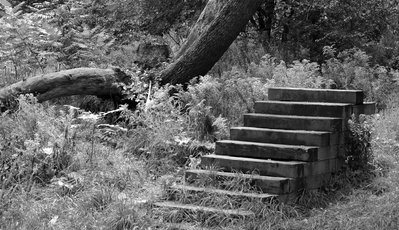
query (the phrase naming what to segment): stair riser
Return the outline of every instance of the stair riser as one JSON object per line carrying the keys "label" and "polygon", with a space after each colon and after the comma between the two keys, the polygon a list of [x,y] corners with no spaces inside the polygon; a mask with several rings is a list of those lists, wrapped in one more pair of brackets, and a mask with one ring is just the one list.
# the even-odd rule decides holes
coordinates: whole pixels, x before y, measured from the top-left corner
{"label": "stair riser", "polygon": [[332,117],[349,118],[351,110],[349,105],[346,106],[342,105],[325,105],[303,104],[286,104],[266,102],[255,102],[255,112],[258,113],[272,114],[285,115],[310,116],[319,116]]}
{"label": "stair riser", "polygon": [[338,144],[338,133],[311,133],[301,132],[293,133],[295,132],[273,131],[266,131],[259,129],[233,128],[230,131],[230,136],[232,140],[248,141],[255,142],[267,143],[284,144],[296,145],[317,146],[323,146],[334,145]]}
{"label": "stair riser", "polygon": [[243,161],[233,161],[217,159],[207,158],[202,158],[201,165],[206,166],[215,165],[223,169],[223,171],[230,171],[228,172],[236,171],[246,173],[251,173],[253,172],[261,174],[259,175],[276,176],[287,177],[291,178],[295,178],[303,176],[304,166],[302,165],[288,166],[276,164],[269,164],[253,162]]}
{"label": "stair riser", "polygon": [[359,104],[363,104],[363,92],[359,90],[336,90],[314,89],[310,89],[278,88],[269,88],[268,93],[268,99],[278,101],[297,101],[320,102],[342,103]]}
{"label": "stair riser", "polygon": [[345,150],[343,145],[335,145],[331,146],[328,146],[319,148],[318,153],[318,159],[314,161],[321,161],[326,160],[338,158],[336,157],[339,156],[343,155]]}
{"label": "stair riser", "polygon": [[283,148],[275,147],[261,146],[253,144],[238,144],[217,142],[216,145],[215,154],[220,155],[227,155],[234,156],[255,158],[262,159],[289,160],[310,161],[314,161],[318,159],[318,148],[301,149],[299,148]]}
{"label": "stair riser", "polygon": [[[294,190],[295,191],[297,191],[301,189],[306,188],[307,191],[312,190],[320,188],[328,184],[331,178],[331,173],[325,173],[327,174],[322,174],[314,176],[311,176],[303,178],[299,178],[294,181],[292,181],[292,185],[291,185]],[[295,203],[296,200],[298,196],[299,195],[295,192],[292,193],[288,194],[282,194],[277,197],[277,198],[280,202],[289,203]]]}
{"label": "stair riser", "polygon": [[207,156],[202,158],[201,162],[201,166],[205,167],[208,166],[216,166],[221,168],[225,171],[237,171],[247,173],[255,172],[261,175],[294,178],[298,178],[327,173],[335,172],[336,170],[337,163],[335,159],[313,162],[308,162],[305,166],[304,164],[292,165],[276,163],[260,162],[253,161],[249,160],[240,160],[218,159]]}
{"label": "stair riser", "polygon": [[296,118],[286,118],[276,117],[258,116],[255,114],[245,114],[244,117],[244,126],[251,127],[268,128],[275,129],[298,130],[328,131],[331,132],[338,132],[342,131],[344,127],[342,119],[334,119],[330,118],[320,119]]}
{"label": "stair riser", "polygon": [[331,173],[326,173],[324,174],[320,174],[303,178],[299,178],[294,182],[292,183],[295,183],[296,188],[305,188],[309,190],[316,189],[321,187],[324,185],[328,184],[329,181],[331,177]]}
{"label": "stair riser", "polygon": [[[264,180],[256,178],[251,178],[253,179],[246,179],[248,182],[250,184],[261,190],[261,191],[265,193],[276,194],[285,194],[290,193],[294,191],[295,187],[292,186],[293,180],[291,179],[287,179],[278,181],[268,180]],[[197,180],[203,176],[193,172],[187,171],[185,174],[185,181],[189,183],[193,183]],[[216,177],[212,179],[219,180],[230,180],[234,179],[234,177],[214,176]]]}
{"label": "stair riser", "polygon": [[357,116],[361,114],[371,115],[376,113],[376,103],[370,102],[365,102],[365,103],[361,105],[357,105],[351,106],[351,114],[355,114]]}

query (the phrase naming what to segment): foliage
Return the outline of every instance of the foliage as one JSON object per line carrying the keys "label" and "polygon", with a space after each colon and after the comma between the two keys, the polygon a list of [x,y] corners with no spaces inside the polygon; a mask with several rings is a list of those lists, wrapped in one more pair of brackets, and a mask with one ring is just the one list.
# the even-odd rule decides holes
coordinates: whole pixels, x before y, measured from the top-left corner
{"label": "foliage", "polygon": [[[141,199],[138,190],[154,189],[146,193],[145,199],[149,199],[148,194],[156,194],[159,189],[152,187],[143,188],[147,174],[142,163],[132,158],[127,158],[122,151],[117,151],[112,146],[108,146],[108,139],[104,138],[113,135],[123,137],[123,129],[110,125],[98,126],[102,116],[89,113],[84,113],[77,108],[71,107],[57,107],[40,104],[31,96],[20,96],[19,101],[19,108],[13,112],[9,111],[1,115],[0,130],[0,196],[2,201],[0,205],[0,228],[10,229],[21,228],[48,228],[67,229],[80,228],[84,226],[90,226],[94,228],[115,227],[129,220],[132,225],[152,225],[151,221],[143,219],[137,212],[147,209],[126,204],[126,201]],[[101,221],[94,216],[104,215]],[[110,129],[115,132],[110,133]]]}
{"label": "foliage", "polygon": [[322,74],[324,78],[332,80],[332,87],[340,89],[360,89],[364,91],[366,100],[375,101],[379,108],[384,108],[389,97],[397,91],[397,85],[395,82],[398,77],[398,71],[390,69],[383,66],[372,66],[370,62],[370,56],[363,51],[356,48],[342,51],[335,56],[335,50],[331,47],[325,47],[324,51],[326,56],[330,57],[322,66]]}
{"label": "foliage", "polygon": [[[149,91],[146,98],[142,93],[142,97],[137,98],[138,104],[135,111],[125,110],[121,116],[126,121],[126,125],[129,129],[125,142],[125,148],[130,152],[138,156],[144,157],[149,164],[149,171],[157,175],[161,175],[168,171],[172,171],[178,167],[184,167],[189,160],[190,156],[196,156],[209,152],[214,148],[205,141],[209,140],[208,135],[214,135],[214,133],[207,133],[203,130],[197,128],[207,122],[205,120],[201,121],[203,115],[197,115],[182,113],[183,109],[182,104],[176,97],[169,97],[170,86],[164,87],[150,86]],[[223,119],[220,124],[223,125]]]}
{"label": "foliage", "polygon": [[348,155],[346,156],[345,163],[348,164],[349,169],[355,171],[357,170],[360,174],[366,173],[373,170],[373,154],[371,146],[372,138],[373,123],[370,117],[365,116],[361,115],[358,119],[354,115],[348,122],[350,133],[348,137],[347,142],[346,151]]}
{"label": "foliage", "polygon": [[[29,13],[23,14],[16,9],[7,8],[7,14],[0,19],[0,61],[4,66],[4,73],[2,73],[3,77],[11,78],[13,74],[15,79],[27,78],[35,74],[38,70],[42,73],[48,72],[47,66],[54,64],[56,61],[58,51],[60,47],[60,43],[57,42],[58,37],[57,30],[55,29],[48,23],[49,15],[45,13]],[[1,85],[13,83],[13,80],[4,79]]]}
{"label": "foliage", "polygon": [[317,88],[328,87],[330,81],[326,80],[320,76],[318,63],[312,63],[306,60],[300,62],[296,61],[292,64],[287,64],[283,61],[279,62],[274,58],[269,55],[264,55],[259,63],[251,63],[246,70],[234,66],[230,71],[225,71],[220,78],[216,78],[209,76],[205,76],[191,82],[186,92],[180,92],[178,96],[182,102],[188,106],[189,112],[192,107],[197,108],[198,106],[206,111],[199,114],[207,114],[210,119],[210,125],[214,122],[216,118],[220,116],[225,118],[229,127],[241,124],[243,114],[253,112],[255,101],[267,99],[267,88],[275,86],[298,87],[308,87]]}
{"label": "foliage", "polygon": [[2,190],[6,191],[21,190],[29,191],[34,183],[44,184],[49,183],[52,178],[57,175],[63,170],[70,166],[71,162],[71,157],[75,151],[74,146],[74,134],[72,131],[72,119],[71,114],[62,118],[55,118],[55,111],[51,109],[47,109],[42,105],[37,104],[32,96],[22,97],[19,98],[19,108],[14,114],[10,115],[6,114],[2,115],[1,132],[1,164],[0,175]]}
{"label": "foliage", "polygon": [[[155,72],[140,72],[135,63],[138,48],[143,42],[172,43],[178,49],[195,17],[206,1],[167,1],[151,0],[129,1],[29,1],[10,10],[0,20],[0,64],[6,66],[0,85],[7,85],[17,80],[40,73],[81,66],[106,67],[110,65],[120,66],[133,77],[133,85],[125,87],[128,98],[138,101],[137,110],[131,111],[124,107],[106,113],[94,114],[69,107],[65,109],[37,103],[32,96],[20,97],[17,111],[0,114],[0,200],[0,228],[9,229],[81,229],[166,228],[147,203],[157,199],[168,186],[181,179],[183,168],[197,168],[199,156],[213,151],[213,142],[227,137],[230,126],[241,124],[243,113],[253,112],[254,101],[267,99],[267,88],[273,86],[354,89],[364,89],[367,100],[375,100],[383,110],[379,116],[349,122],[351,130],[347,170],[333,178],[330,185],[317,192],[305,191],[294,206],[252,201],[241,202],[227,197],[210,196],[180,197],[183,202],[196,198],[196,204],[205,204],[215,207],[239,207],[257,212],[256,218],[242,222],[222,217],[227,229],[305,229],[394,228],[399,183],[397,174],[399,130],[397,100],[398,92],[397,53],[397,7],[392,7],[393,1],[276,1],[269,16],[271,27],[264,26],[261,33],[250,26],[242,34],[210,74],[194,80],[185,86],[159,86],[152,81]],[[257,192],[244,180],[211,181],[207,178],[199,178],[198,185],[208,183],[234,191]],[[104,124],[104,116],[123,112],[116,124]],[[220,216],[215,215],[205,221],[200,214],[198,221],[213,227]],[[170,218],[180,219],[181,214],[168,212]],[[254,18],[260,27],[262,15],[258,13]],[[270,11],[269,0],[262,10]],[[88,105],[95,106],[92,99],[86,99]],[[21,1],[13,1],[14,7]]]}
{"label": "foliage", "polygon": [[[274,52],[274,55],[288,61],[304,58],[320,62],[324,60],[322,50],[324,46],[333,46],[337,48],[338,52],[355,47],[359,47],[363,49],[367,49],[369,54],[375,54],[379,57],[374,59],[375,63],[386,65],[394,58],[397,53],[397,49],[393,48],[391,44],[395,41],[397,24],[398,10],[396,7],[397,1],[381,0],[377,1],[369,0],[360,2],[355,0],[345,1],[303,1],[291,0],[289,1],[275,1],[273,5],[268,0],[263,9],[265,13],[259,17],[264,18],[269,25],[262,28],[272,35],[266,37],[265,42],[269,47],[277,46],[280,54]],[[271,20],[267,21],[268,15],[273,15]],[[391,42],[386,42],[388,38]]]}

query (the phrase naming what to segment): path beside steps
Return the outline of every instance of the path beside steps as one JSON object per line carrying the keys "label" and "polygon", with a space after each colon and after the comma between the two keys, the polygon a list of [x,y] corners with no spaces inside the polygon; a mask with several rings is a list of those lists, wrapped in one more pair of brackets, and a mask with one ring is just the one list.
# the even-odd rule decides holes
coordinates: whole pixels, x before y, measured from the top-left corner
{"label": "path beside steps", "polygon": [[[289,197],[295,196],[296,192],[301,189],[318,189],[330,178],[331,173],[335,172],[340,168],[344,152],[345,138],[348,132],[346,127],[347,121],[352,114],[374,114],[376,104],[363,102],[363,92],[358,90],[336,90],[314,89],[284,88],[269,88],[268,95],[270,101],[259,101],[255,103],[255,113],[244,114],[244,126],[230,128],[230,140],[223,140],[216,143],[215,153],[201,157],[201,169],[195,170],[187,170],[185,174],[185,184],[172,187],[173,194],[194,194],[191,199],[197,199],[215,194],[237,197],[241,199],[251,199],[255,198],[263,200],[273,198],[278,198],[284,202]],[[254,214],[235,207],[209,207],[198,205],[191,205],[195,200],[186,199],[186,205],[173,200],[180,200],[174,195],[167,201],[155,203],[156,207],[168,209],[182,209],[189,212],[195,212],[199,211],[223,214],[230,216],[240,216],[244,218]],[[226,191],[228,190],[197,187],[191,183],[199,178],[205,178],[209,176],[217,180],[230,179],[234,180],[238,176],[246,180],[264,194],[260,194]],[[208,169],[216,166],[223,171],[213,171]],[[244,172],[241,175],[232,172]],[[251,172],[257,172],[256,176]]]}

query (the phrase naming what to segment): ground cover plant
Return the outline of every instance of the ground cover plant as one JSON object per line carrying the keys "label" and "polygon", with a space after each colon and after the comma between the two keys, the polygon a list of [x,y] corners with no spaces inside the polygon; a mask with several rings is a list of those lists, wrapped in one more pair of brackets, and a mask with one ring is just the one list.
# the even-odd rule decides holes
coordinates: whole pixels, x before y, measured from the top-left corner
{"label": "ground cover plant", "polygon": [[[98,98],[77,96],[40,103],[31,95],[20,96],[15,105],[0,114],[0,229],[173,229],[177,228],[244,229],[398,229],[398,202],[399,112],[396,31],[383,26],[384,18],[373,19],[379,30],[375,31],[367,26],[357,28],[353,37],[347,24],[369,22],[373,15],[396,17],[387,0],[376,8],[372,0],[360,6],[354,1],[347,2],[351,7],[342,14],[341,6],[321,1],[315,3],[292,1],[276,4],[271,27],[267,27],[268,20],[262,13],[258,13],[208,75],[197,77],[186,85],[160,85],[154,78],[154,74],[165,66],[163,62],[152,65],[132,62],[138,57],[137,48],[142,43],[154,42],[169,44],[173,53],[179,50],[192,24],[204,5],[204,1],[165,3],[161,1],[122,1],[119,8],[113,1],[98,1],[11,1],[13,8],[0,8],[0,63],[3,68],[0,72],[0,87],[40,74],[83,66],[100,67],[119,66],[132,77],[132,85],[123,86],[127,97],[136,101],[134,109]],[[291,204],[284,204],[277,201],[237,200],[227,196],[191,196],[170,191],[170,185],[182,183],[184,171],[198,167],[198,157],[214,152],[214,141],[226,138],[230,127],[242,124],[242,114],[252,111],[255,100],[267,100],[267,87],[289,87],[363,89],[367,100],[377,102],[379,112],[374,116],[355,118],[349,123],[352,133],[345,166],[327,185],[317,191],[302,191]],[[188,213],[156,209],[151,203],[176,195],[180,201],[217,207],[238,207],[258,213],[249,219],[237,219],[221,215],[208,216],[204,213]],[[258,192],[244,180],[216,181],[211,177],[195,180],[198,186],[222,187],[231,191]],[[353,14],[356,5],[366,9],[363,14]],[[184,223],[176,227],[169,224],[169,219]],[[305,25],[306,33],[297,30],[296,25]],[[332,22],[339,22],[340,27],[327,23],[330,18]],[[301,12],[309,13],[304,21]],[[326,37],[314,37],[316,32]],[[306,11],[294,11],[295,7]]]}

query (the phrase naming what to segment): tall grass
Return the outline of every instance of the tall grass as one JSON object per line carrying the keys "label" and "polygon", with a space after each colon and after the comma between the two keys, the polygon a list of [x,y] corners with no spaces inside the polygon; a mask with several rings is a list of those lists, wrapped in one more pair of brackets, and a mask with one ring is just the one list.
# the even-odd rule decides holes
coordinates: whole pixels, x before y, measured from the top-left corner
{"label": "tall grass", "polygon": [[94,114],[78,115],[76,109],[62,109],[44,104],[38,104],[32,96],[20,96],[18,109],[12,113],[8,112],[1,115],[0,130],[1,153],[0,158],[0,196],[1,200],[0,209],[0,229],[80,229],[84,228],[99,229],[119,229],[123,226],[140,226],[152,224],[149,220],[145,220],[145,213],[149,210],[148,206],[143,205],[143,200],[150,200],[162,191],[160,182],[149,180],[150,176],[143,162],[121,150],[117,150],[103,142],[99,137],[101,131],[96,122]]}

